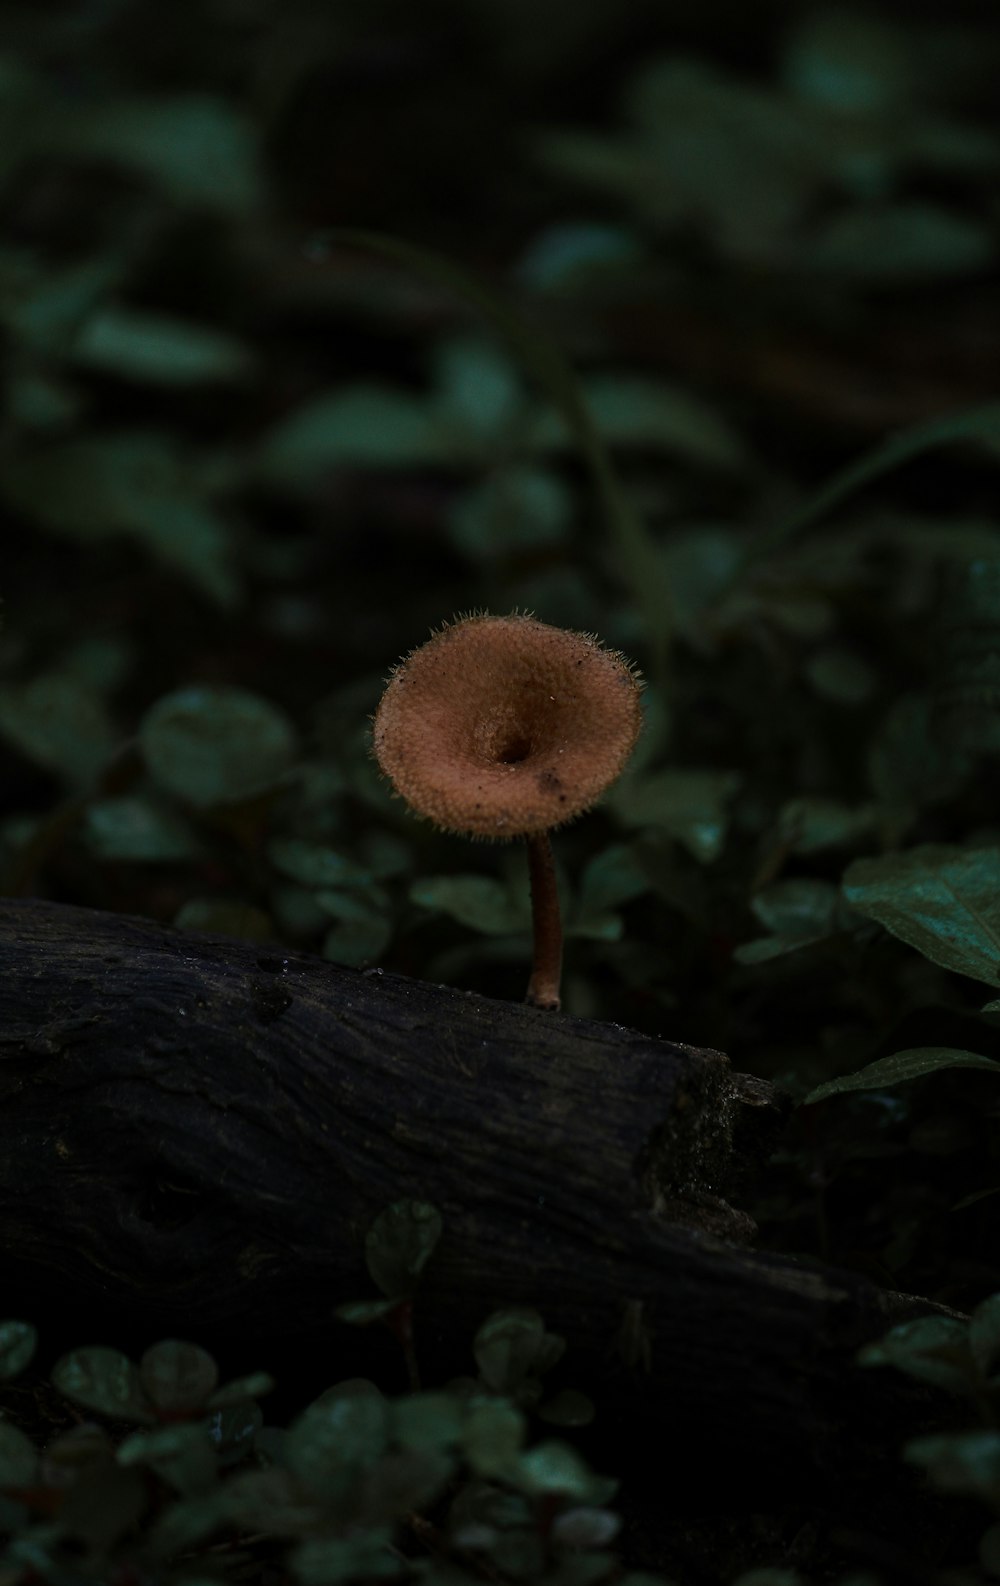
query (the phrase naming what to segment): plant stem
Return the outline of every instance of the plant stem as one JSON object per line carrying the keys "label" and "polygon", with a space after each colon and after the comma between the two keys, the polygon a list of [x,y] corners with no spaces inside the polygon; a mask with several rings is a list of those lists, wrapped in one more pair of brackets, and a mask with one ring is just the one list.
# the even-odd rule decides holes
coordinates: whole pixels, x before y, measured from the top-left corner
{"label": "plant stem", "polygon": [[551,844],[548,833],[526,837],[532,903],[534,942],[533,968],[526,997],[528,1003],[552,1011],[559,1011],[562,956],[562,933],[556,877]]}

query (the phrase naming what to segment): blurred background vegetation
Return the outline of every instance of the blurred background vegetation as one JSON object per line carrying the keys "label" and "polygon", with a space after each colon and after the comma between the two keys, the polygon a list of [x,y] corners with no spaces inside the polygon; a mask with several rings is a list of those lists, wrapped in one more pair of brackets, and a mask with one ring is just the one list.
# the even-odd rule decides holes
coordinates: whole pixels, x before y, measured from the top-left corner
{"label": "blurred background vegetation", "polygon": [[[632,770],[601,809],[558,838],[568,932],[566,1010],[729,1052],[736,1066],[777,1080],[796,1094],[904,1050],[932,1050],[929,1077],[841,1094],[804,1109],[756,1209],[767,1243],[964,1306],[1000,1288],[995,1234],[999,1095],[995,1074],[949,1066],[948,1053],[1000,1058],[996,1011],[980,1011],[1000,982],[1000,840],[995,803],[1000,691],[1000,530],[997,520],[1000,187],[1000,30],[994,4],[911,0],[847,8],[787,2],[526,0],[182,0],[154,9],[138,0],[0,9],[3,628],[0,634],[0,854],[6,890],[260,938],[506,997],[523,995],[529,948],[523,855],[439,836],[390,799],[368,756],[368,723],[389,665],[456,610],[529,608],[547,622],[598,632],[647,672],[646,727]],[[414,260],[344,234],[373,231],[429,252]],[[823,488],[860,459],[870,460],[830,496]]]}

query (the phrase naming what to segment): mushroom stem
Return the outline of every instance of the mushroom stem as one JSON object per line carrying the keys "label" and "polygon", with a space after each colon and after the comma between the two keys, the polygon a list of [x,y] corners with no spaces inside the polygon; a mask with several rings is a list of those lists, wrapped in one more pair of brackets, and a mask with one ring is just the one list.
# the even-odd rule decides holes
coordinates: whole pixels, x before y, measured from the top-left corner
{"label": "mushroom stem", "polygon": [[560,990],[562,959],[562,933],[556,876],[551,843],[547,832],[526,836],[532,905],[534,941],[533,967],[526,996],[526,1002],[544,1009],[557,1012],[561,1007]]}

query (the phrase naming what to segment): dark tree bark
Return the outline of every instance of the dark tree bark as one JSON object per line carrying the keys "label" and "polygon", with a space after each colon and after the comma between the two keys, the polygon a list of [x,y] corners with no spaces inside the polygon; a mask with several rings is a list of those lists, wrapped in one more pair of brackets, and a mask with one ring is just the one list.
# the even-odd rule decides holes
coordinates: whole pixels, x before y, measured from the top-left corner
{"label": "dark tree bark", "polygon": [[565,1374],[599,1401],[602,1459],[613,1442],[657,1450],[649,1479],[669,1481],[671,1500],[752,1504],[779,1485],[785,1502],[832,1505],[896,1468],[895,1447],[934,1402],[923,1389],[855,1366],[856,1348],[898,1318],[934,1307],[880,1290],[853,1274],[819,1270],[747,1249],[751,1220],[726,1203],[774,1143],[785,1105],[766,1083],[732,1072],[727,1058],[624,1030],[232,940],[185,935],[142,921],[38,902],[0,903],[0,1250],[7,1311],[25,1316],[58,1305],[75,1342],[192,1335],[225,1353],[228,1339],[270,1366],[269,1350],[332,1361],[327,1377],[346,1376],[369,1341],[330,1319],[338,1302],[376,1296],[362,1256],[366,1227],[389,1202],[412,1196],[438,1206],[446,1231],[420,1285],[416,1316],[418,1350],[428,1381],[470,1371],[470,1339],[487,1314],[501,1305],[532,1304],[569,1343]]}

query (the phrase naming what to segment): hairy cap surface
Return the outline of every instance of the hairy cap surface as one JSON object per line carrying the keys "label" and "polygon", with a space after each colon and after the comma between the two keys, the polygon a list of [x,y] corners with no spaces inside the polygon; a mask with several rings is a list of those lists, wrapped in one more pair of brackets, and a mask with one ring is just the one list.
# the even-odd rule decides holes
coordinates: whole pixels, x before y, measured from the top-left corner
{"label": "hairy cap surface", "polygon": [[445,830],[487,838],[530,836],[563,824],[590,807],[622,771],[642,726],[638,682],[627,660],[592,637],[547,625],[527,615],[474,615],[445,627],[401,662],[389,680],[374,719],[374,752],[381,769],[412,809]]}

